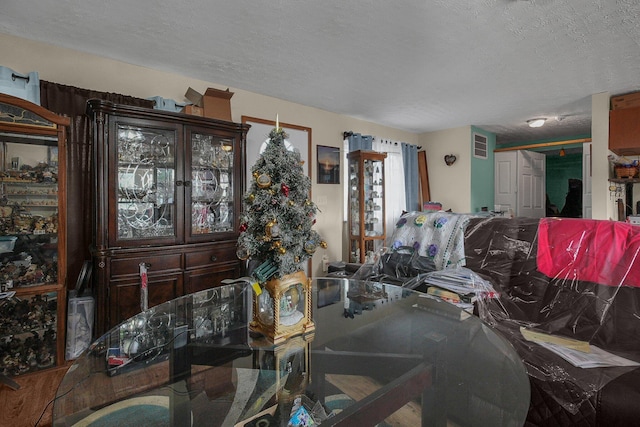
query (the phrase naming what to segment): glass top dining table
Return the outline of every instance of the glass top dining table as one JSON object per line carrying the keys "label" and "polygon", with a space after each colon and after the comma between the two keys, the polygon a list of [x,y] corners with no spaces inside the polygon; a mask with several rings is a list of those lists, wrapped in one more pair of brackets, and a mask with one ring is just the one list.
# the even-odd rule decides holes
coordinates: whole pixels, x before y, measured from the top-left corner
{"label": "glass top dining table", "polygon": [[529,405],[530,389],[524,365],[511,345],[478,318],[446,302],[432,299],[423,293],[388,284],[340,278],[315,278],[312,282],[313,332],[289,338],[278,346],[250,331],[253,289],[243,281],[190,294],[156,306],[134,316],[100,337],[70,366],[57,391],[53,411],[53,426],[301,426],[308,425],[377,426],[523,426]]}

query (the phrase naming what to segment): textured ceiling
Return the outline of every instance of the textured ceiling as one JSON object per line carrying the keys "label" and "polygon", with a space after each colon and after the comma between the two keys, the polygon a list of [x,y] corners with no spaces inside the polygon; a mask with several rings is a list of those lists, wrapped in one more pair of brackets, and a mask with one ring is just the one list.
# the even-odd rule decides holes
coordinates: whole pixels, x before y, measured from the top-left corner
{"label": "textured ceiling", "polygon": [[[607,91],[614,95],[640,89],[640,0],[431,0],[379,1],[370,0],[174,1],[148,0],[1,0],[0,32],[58,45],[159,70],[168,71],[231,87],[259,93],[416,133],[473,125],[497,133],[499,143],[590,134],[591,94]],[[525,126],[527,118],[559,116],[535,131]]]}

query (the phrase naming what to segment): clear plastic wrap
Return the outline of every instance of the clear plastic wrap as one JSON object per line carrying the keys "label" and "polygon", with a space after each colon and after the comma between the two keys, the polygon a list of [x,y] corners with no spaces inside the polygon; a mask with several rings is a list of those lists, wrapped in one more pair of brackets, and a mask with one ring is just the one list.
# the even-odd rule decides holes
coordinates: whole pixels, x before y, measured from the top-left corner
{"label": "clear plastic wrap", "polygon": [[464,266],[465,261],[464,244],[464,231],[467,224],[472,215],[443,212],[406,212],[398,220],[391,236],[387,241],[389,247],[384,247],[374,255],[374,263],[365,264],[355,273],[354,278],[379,281],[394,284],[413,289],[418,288],[425,275],[433,271],[460,267]]}
{"label": "clear plastic wrap", "polygon": [[[621,396],[614,395],[620,381],[612,382],[622,376],[625,384],[640,374],[640,368],[632,366],[640,361],[640,226],[612,221],[564,218],[536,218],[463,215],[444,212],[407,212],[400,218],[388,242],[389,247],[377,255],[375,264],[366,264],[353,276],[361,279],[392,283],[424,291],[428,290],[427,277],[436,277],[442,271],[473,272],[471,285],[491,286],[495,291],[490,298],[475,298],[475,313],[486,323],[503,334],[516,349],[527,369],[531,383],[545,400],[552,400],[571,414],[595,418],[595,411],[606,412],[602,402],[619,401]],[[413,247],[418,255],[432,258],[438,270],[433,273],[419,273],[413,277],[395,277],[385,272],[385,254],[404,247]],[[634,397],[640,396],[640,389],[636,385]],[[573,359],[565,354],[574,350]],[[605,394],[597,394],[609,385]],[[598,365],[604,361],[612,366]]]}
{"label": "clear plastic wrap", "polygon": [[464,230],[472,215],[442,212],[427,213],[423,212],[409,212],[402,215],[396,223],[396,227],[393,231],[392,236],[389,240],[390,249],[395,250],[402,247],[412,247],[418,255],[430,258],[438,269],[453,268],[465,265],[464,241]]}
{"label": "clear plastic wrap", "polygon": [[577,346],[586,360],[602,350],[610,354],[609,361],[618,356],[632,362],[640,362],[640,227],[620,222],[562,218],[472,218],[465,231],[466,267],[491,281],[500,295],[498,299],[482,299],[478,301],[478,313],[482,320],[501,332],[515,347],[537,385],[569,412],[575,414],[583,403],[616,378],[638,368],[634,366],[618,366],[586,368],[577,366],[550,349],[557,340],[564,347]]}

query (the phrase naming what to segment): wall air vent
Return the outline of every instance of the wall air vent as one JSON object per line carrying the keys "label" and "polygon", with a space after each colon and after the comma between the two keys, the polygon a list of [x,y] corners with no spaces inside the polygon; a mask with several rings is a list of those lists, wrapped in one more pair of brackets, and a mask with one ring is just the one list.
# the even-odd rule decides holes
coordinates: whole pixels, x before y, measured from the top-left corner
{"label": "wall air vent", "polygon": [[473,153],[474,157],[481,159],[488,159],[488,154],[487,137],[477,133],[473,133]]}

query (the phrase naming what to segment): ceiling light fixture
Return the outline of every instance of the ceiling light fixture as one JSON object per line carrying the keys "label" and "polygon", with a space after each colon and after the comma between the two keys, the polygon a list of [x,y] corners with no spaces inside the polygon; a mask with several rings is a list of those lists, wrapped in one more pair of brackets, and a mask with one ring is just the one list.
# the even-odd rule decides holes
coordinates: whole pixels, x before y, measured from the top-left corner
{"label": "ceiling light fixture", "polygon": [[535,118],[537,119],[533,119],[527,120],[527,124],[531,127],[535,128],[540,127],[544,125],[546,121],[546,118]]}

